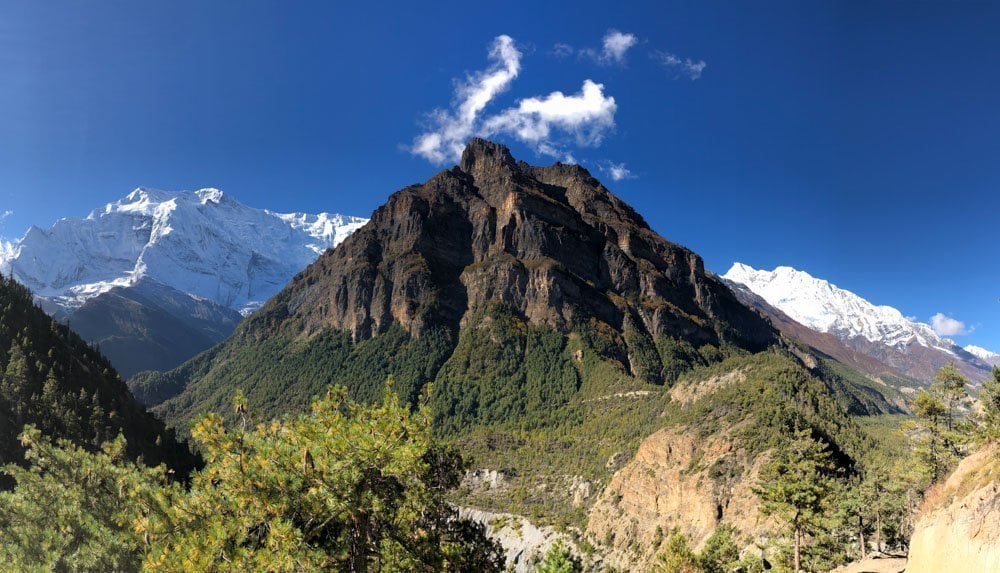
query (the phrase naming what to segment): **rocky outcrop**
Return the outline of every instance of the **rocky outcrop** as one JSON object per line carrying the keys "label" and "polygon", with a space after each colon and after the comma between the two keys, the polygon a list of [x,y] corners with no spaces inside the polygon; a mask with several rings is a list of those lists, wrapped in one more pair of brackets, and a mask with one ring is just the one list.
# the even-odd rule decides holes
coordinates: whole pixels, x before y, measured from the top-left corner
{"label": "rocky outcrop", "polygon": [[767,532],[766,524],[759,520],[759,502],[751,489],[767,457],[759,456],[755,459],[739,447],[737,441],[724,434],[705,438],[680,428],[665,428],[654,433],[642,442],[634,459],[615,474],[590,513],[587,532],[593,539],[609,548],[607,562],[621,568],[645,570],[660,549],[660,545],[675,527],[690,539],[694,547],[699,548],[722,522],[731,525],[749,541]]}
{"label": "rocky outcrop", "polygon": [[965,458],[944,484],[928,492],[910,542],[909,560],[906,569],[907,573],[935,573],[943,571],[1000,571],[1000,461],[996,447],[990,447]]}
{"label": "rocky outcrop", "polygon": [[631,339],[681,338],[695,345],[729,342],[755,351],[776,342],[774,330],[759,314],[744,307],[714,275],[706,272],[700,256],[655,234],[638,214],[580,166],[558,164],[537,168],[514,160],[506,147],[478,139],[471,141],[457,167],[436,174],[424,184],[408,187],[392,195],[374,214],[371,222],[317,261],[239,329],[243,335],[258,339],[279,328],[297,328],[307,335],[329,328],[350,331],[356,341],[372,337],[397,324],[416,337],[441,322],[458,328],[485,304],[502,303],[532,324],[547,325],[567,332],[576,323],[596,320],[619,332],[632,331]]}
{"label": "rocky outcrop", "polygon": [[559,541],[573,553],[587,561],[587,566],[594,566],[590,559],[584,555],[570,536],[551,527],[537,526],[524,517],[506,513],[496,513],[470,508],[459,508],[459,517],[480,523],[485,526],[487,535],[500,543],[504,550],[508,570],[517,573],[528,573],[534,571],[534,565],[541,560],[552,546]]}

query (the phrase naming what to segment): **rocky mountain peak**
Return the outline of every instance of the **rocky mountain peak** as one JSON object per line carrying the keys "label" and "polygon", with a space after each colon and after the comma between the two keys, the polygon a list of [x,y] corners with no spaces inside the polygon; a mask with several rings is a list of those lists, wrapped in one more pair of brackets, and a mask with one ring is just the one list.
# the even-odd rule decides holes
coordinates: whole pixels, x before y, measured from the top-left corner
{"label": "rocky mountain peak", "polygon": [[506,146],[480,138],[472,138],[464,150],[458,167],[463,172],[471,176],[476,181],[488,181],[511,176],[520,169]]}
{"label": "rocky mountain peak", "polygon": [[[651,348],[654,340],[674,336],[695,345],[730,343],[757,350],[775,341],[774,332],[762,317],[742,306],[719,280],[705,271],[700,256],[655,234],[633,209],[580,167],[561,164],[537,168],[516,161],[505,146],[475,138],[468,144],[458,168],[439,173],[423,184],[401,189],[376,211],[371,222],[300,275],[244,327],[255,336],[267,336],[272,324],[298,325],[304,333],[314,333],[329,328],[349,331],[356,340],[369,339],[396,324],[418,338],[429,326],[444,324],[463,329],[486,307],[500,304],[527,322],[566,332],[578,325],[594,322]],[[293,315],[296,321],[276,320]]]}

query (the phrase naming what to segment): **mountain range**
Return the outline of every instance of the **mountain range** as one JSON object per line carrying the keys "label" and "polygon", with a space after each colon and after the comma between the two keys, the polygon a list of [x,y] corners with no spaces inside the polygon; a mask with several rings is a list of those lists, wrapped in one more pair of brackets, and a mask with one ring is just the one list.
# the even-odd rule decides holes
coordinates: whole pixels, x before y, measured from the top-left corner
{"label": "mountain range", "polygon": [[[498,513],[540,517],[551,525],[575,529],[607,565],[630,571],[652,563],[667,531],[681,531],[698,547],[724,523],[744,545],[775,534],[774,525],[759,519],[760,503],[752,488],[770,451],[793,429],[822,437],[839,472],[855,472],[878,445],[857,420],[859,416],[900,413],[906,405],[895,388],[921,382],[848,344],[856,337],[903,354],[913,346],[957,352],[918,326],[888,324],[889,312],[870,311],[870,324],[838,314],[870,309],[861,300],[828,284],[811,304],[785,306],[748,267],[740,267],[749,285],[722,278],[705,269],[700,255],[653,232],[640,215],[579,165],[532,166],[514,159],[505,146],[474,138],[456,166],[393,193],[368,221],[352,220],[349,236],[318,232],[333,216],[277,215],[247,208],[213,189],[177,195],[140,190],[82,220],[61,221],[50,231],[33,230],[4,254],[8,271],[36,287],[35,299],[92,339],[114,331],[124,367],[143,368],[123,361],[154,348],[158,355],[197,353],[172,370],[137,372],[125,387],[102,355],[34,308],[40,324],[65,335],[107,387],[54,401],[79,408],[113,395],[114,421],[141,402],[183,436],[205,412],[227,412],[238,394],[246,420],[264,421],[304,410],[331,385],[345,386],[349,398],[376,403],[389,387],[408,405],[428,407],[435,433],[444,445],[461,452],[470,469],[452,502],[482,512],[491,527],[503,527]],[[22,336],[12,336],[8,371],[0,380],[0,403],[18,411],[53,392],[35,391],[40,379],[18,385],[5,384],[20,373]],[[145,417],[139,429],[163,434],[152,446],[174,448],[171,433]],[[94,408],[84,440],[105,435],[102,409]],[[44,247],[67,250],[48,267],[38,262]],[[799,294],[817,280],[788,271]],[[276,293],[258,307],[257,300],[274,287]],[[277,290],[283,271],[293,275]]]}
{"label": "mountain range", "polygon": [[[758,270],[736,262],[723,277],[737,293],[749,291],[755,296],[742,295],[744,302],[758,308],[792,335],[871,375],[878,376],[894,373],[898,384],[906,386],[914,382],[925,385],[932,381],[938,369],[950,362],[955,362],[962,372],[974,382],[980,382],[991,375],[991,367],[1000,357],[977,347],[962,348],[952,341],[937,335],[930,325],[912,320],[893,307],[876,305],[851,292],[804,272],[782,265],[772,271]],[[814,332],[809,333],[788,323],[788,319]]]}
{"label": "mountain range", "polygon": [[[890,391],[828,357],[815,357],[792,346],[760,311],[747,305],[690,250],[655,234],[642,217],[579,165],[532,166],[514,159],[505,146],[474,138],[467,146],[458,165],[392,194],[363,227],[301,271],[261,308],[245,317],[227,340],[168,372],[143,372],[128,381],[135,396],[182,433],[204,413],[226,411],[239,391],[254,419],[265,420],[302,410],[330,384],[344,386],[352,399],[378,401],[388,383],[406,403],[429,406],[436,433],[475,467],[454,502],[487,511],[543,516],[547,522],[575,527],[608,552],[609,563],[631,570],[657,552],[656,533],[680,528],[699,544],[721,523],[732,524],[746,540],[767,533],[748,485],[734,498],[734,476],[756,476],[764,452],[791,428],[810,428],[827,439],[833,456],[844,469],[860,463],[867,439],[852,416],[900,412]],[[649,512],[651,507],[697,508],[697,519],[676,511]]]}
{"label": "mountain range", "polygon": [[997,366],[1000,365],[1000,354],[991,351],[975,345],[968,345],[964,347],[965,351],[975,356],[984,362],[993,366]]}
{"label": "mountain range", "polygon": [[102,350],[126,377],[145,369],[169,369],[226,338],[240,319],[280,290],[292,276],[365,223],[367,219],[334,214],[282,214],[246,206],[216,188],[190,192],[168,192],[139,188],[124,198],[91,212],[86,218],[63,218],[47,230],[32,226],[21,240],[5,245],[0,253],[0,270],[30,288],[45,311],[70,325]]}

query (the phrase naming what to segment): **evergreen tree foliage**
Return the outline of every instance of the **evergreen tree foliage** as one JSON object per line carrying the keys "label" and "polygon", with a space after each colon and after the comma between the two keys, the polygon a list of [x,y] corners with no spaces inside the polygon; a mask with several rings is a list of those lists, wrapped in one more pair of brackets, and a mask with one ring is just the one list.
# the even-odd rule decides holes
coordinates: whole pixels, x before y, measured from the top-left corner
{"label": "evergreen tree foliage", "polygon": [[1000,440],[1000,367],[994,366],[992,372],[992,378],[984,381],[979,397],[981,410],[975,418],[973,426],[976,437],[981,443],[994,443]]}
{"label": "evergreen tree foliage", "polygon": [[754,570],[752,557],[741,561],[738,548],[734,540],[732,528],[723,524],[718,527],[706,541],[701,553],[696,553],[690,548],[687,536],[675,530],[670,536],[663,551],[658,554],[653,567],[654,571],[664,573],[733,573]]}
{"label": "evergreen tree foliage", "polygon": [[703,573],[733,573],[740,565],[739,549],[735,542],[733,529],[727,525],[723,524],[718,526],[711,536],[706,541],[705,545],[698,557],[698,562]]}
{"label": "evergreen tree foliage", "polygon": [[335,388],[313,404],[311,412],[289,419],[252,425],[244,398],[236,402],[238,424],[228,430],[220,416],[210,414],[196,426],[192,435],[206,455],[207,467],[194,476],[190,491],[164,512],[136,522],[136,530],[153,539],[144,567],[152,571],[301,571],[339,570],[352,572],[383,571],[500,571],[504,562],[497,546],[486,539],[483,528],[455,519],[455,511],[444,499],[444,493],[458,484],[463,468],[458,454],[435,446],[430,434],[430,415],[424,408],[414,414],[388,389],[379,405],[365,406],[349,400],[345,388]]}
{"label": "evergreen tree foliage", "polygon": [[323,393],[329,385],[344,386],[352,399],[372,403],[380,399],[385,378],[393,376],[399,396],[414,406],[421,391],[432,380],[454,345],[452,332],[444,327],[434,327],[418,338],[413,337],[396,324],[374,338],[355,342],[348,332],[327,330],[310,337],[300,337],[298,332],[283,330],[261,341],[247,339],[239,332],[220,346],[210,350],[169,373],[142,373],[129,383],[162,416],[175,427],[187,430],[206,413],[224,411],[231,402],[236,391],[242,390],[254,412],[263,420],[307,410],[313,396]]}
{"label": "evergreen tree foliage", "polygon": [[106,444],[96,453],[87,452],[65,439],[55,443],[44,437],[38,428],[29,426],[20,437],[27,451],[28,469],[11,463],[2,469],[16,480],[17,487],[11,491],[0,493],[0,560],[7,571],[100,573],[138,570],[143,556],[143,539],[132,530],[131,523],[141,512],[165,511],[164,504],[177,497],[181,490],[165,466],[150,468],[128,460],[125,439],[121,435]]}
{"label": "evergreen tree foliage", "polygon": [[826,444],[813,438],[811,430],[795,430],[786,442],[777,448],[771,461],[765,465],[760,474],[760,480],[755,490],[761,501],[761,513],[767,516],[774,515],[786,523],[793,540],[793,566],[796,573],[801,570],[802,546],[808,536],[822,533],[827,527],[825,521],[830,509],[831,494],[835,491],[833,478],[836,468],[831,459]]}
{"label": "evergreen tree foliage", "polygon": [[284,420],[253,424],[244,398],[236,400],[236,426],[227,430],[220,415],[209,415],[196,427],[195,436],[205,453],[207,465],[193,476],[189,490],[174,482],[165,466],[149,468],[128,460],[123,436],[93,454],[64,440],[54,444],[32,427],[23,434],[30,468],[11,465],[5,468],[18,482],[12,492],[0,493],[0,561],[17,571],[162,571],[179,572],[266,571],[427,572],[502,571],[504,560],[501,548],[486,537],[483,525],[459,519],[444,494],[458,484],[464,467],[456,451],[440,446],[431,439],[429,413],[422,409],[413,413],[388,389],[380,404],[368,406],[351,401],[342,387],[315,401],[311,413]]}
{"label": "evergreen tree foliage", "polygon": [[949,432],[955,430],[955,408],[968,400],[968,394],[966,388],[968,380],[958,369],[954,362],[949,362],[936,373],[935,378],[936,382],[932,387],[932,392],[946,405],[946,414],[947,428]]}
{"label": "evergreen tree foliage", "polygon": [[557,409],[568,404],[575,395],[580,383],[578,374],[565,351],[566,339],[560,332],[542,327],[530,326],[499,305],[491,305],[473,319],[477,326],[463,333],[456,348],[437,376],[432,397],[437,426],[445,434],[456,434],[474,425],[524,420],[531,425],[544,425],[558,419],[553,416]]}
{"label": "evergreen tree foliage", "polygon": [[936,381],[929,390],[921,390],[913,400],[912,409],[917,418],[915,423],[909,425],[913,437],[914,455],[923,472],[927,485],[935,483],[947,475],[962,454],[962,446],[969,440],[969,425],[956,421],[956,407],[969,399],[966,390],[967,379],[957,370],[954,363],[950,363],[940,369],[936,376]]}
{"label": "evergreen tree foliage", "polygon": [[580,559],[575,556],[561,541],[558,541],[552,545],[541,562],[535,565],[534,569],[535,573],[582,573],[583,569]]}
{"label": "evergreen tree foliage", "polygon": [[187,474],[197,462],[185,446],[177,442],[173,434],[136,402],[107,359],[66,327],[54,321],[33,303],[31,292],[10,278],[0,276],[0,463],[22,462],[24,450],[17,437],[26,425],[31,424],[45,436],[67,439],[91,451],[123,432],[127,439],[126,454],[134,459],[140,457],[152,464],[166,462],[180,474]]}
{"label": "evergreen tree foliage", "polygon": [[944,421],[947,411],[947,407],[937,396],[926,390],[920,390],[912,404],[913,413],[920,419],[919,426],[920,431],[914,438],[914,453],[924,472],[929,483],[935,483],[944,476],[953,457],[948,450]]}
{"label": "evergreen tree foliage", "polygon": [[658,555],[654,568],[657,572],[668,573],[700,573],[701,569],[697,556],[689,546],[687,538],[678,531],[674,531],[668,539],[664,550]]}

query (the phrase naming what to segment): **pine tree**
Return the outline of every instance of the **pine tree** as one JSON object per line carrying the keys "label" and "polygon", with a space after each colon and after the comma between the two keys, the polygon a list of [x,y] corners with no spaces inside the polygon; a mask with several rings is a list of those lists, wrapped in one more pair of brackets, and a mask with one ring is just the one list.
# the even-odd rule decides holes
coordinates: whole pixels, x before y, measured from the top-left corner
{"label": "pine tree", "polygon": [[660,573],[701,573],[697,555],[691,549],[685,535],[675,530],[668,540],[664,551],[658,555],[653,569]]}
{"label": "pine tree", "polygon": [[138,571],[143,556],[143,539],[132,530],[131,522],[143,512],[162,511],[180,492],[179,486],[170,483],[167,467],[149,468],[127,460],[124,438],[120,436],[95,453],[86,452],[66,439],[55,444],[42,436],[40,430],[29,426],[20,437],[27,449],[26,460],[31,465],[27,468],[11,464],[2,469],[16,481],[16,489],[0,493],[0,561],[8,571],[72,571],[77,572]]}
{"label": "pine tree", "polygon": [[947,414],[947,407],[943,401],[934,394],[925,390],[920,390],[912,404],[912,410],[919,420],[918,433],[914,436],[915,447],[914,451],[916,458],[929,482],[933,483],[937,481],[944,475],[952,457],[949,451],[946,429],[943,425],[943,421]]}
{"label": "pine tree", "polygon": [[581,573],[583,570],[580,559],[573,555],[571,551],[559,540],[550,547],[541,563],[536,564],[534,569],[535,573]]}
{"label": "pine tree", "polygon": [[1000,440],[1000,367],[994,366],[992,372],[992,378],[984,382],[979,398],[981,410],[975,421],[975,431],[977,439],[984,443],[991,443]]}
{"label": "pine tree", "polygon": [[955,408],[969,398],[966,389],[969,380],[957,369],[955,362],[949,362],[937,372],[935,377],[936,383],[932,386],[932,390],[946,406],[946,414],[947,428],[949,432],[955,430]]}
{"label": "pine tree", "polygon": [[813,439],[810,430],[795,430],[790,438],[781,444],[774,453],[774,457],[761,471],[759,485],[754,489],[761,501],[761,512],[767,516],[775,515],[786,522],[793,539],[793,566],[796,573],[801,572],[801,560],[802,546],[806,536],[816,533],[821,529],[834,488],[832,477],[836,469],[823,442]]}
{"label": "pine tree", "polygon": [[346,390],[338,387],[313,404],[311,412],[291,419],[253,425],[244,399],[236,400],[235,409],[240,423],[228,430],[219,415],[209,415],[193,429],[193,438],[200,444],[208,465],[194,476],[190,492],[175,502],[169,512],[135,524],[152,542],[144,565],[149,571],[210,570],[222,561],[232,571],[303,571],[336,570],[358,573],[373,571],[461,571],[473,566],[480,571],[500,571],[504,562],[498,547],[486,538],[483,528],[455,519],[455,510],[444,500],[444,492],[458,485],[462,472],[461,458],[453,451],[440,449],[431,439],[430,414],[423,410],[413,415],[392,391],[387,391],[381,404],[366,406],[348,400]]}

